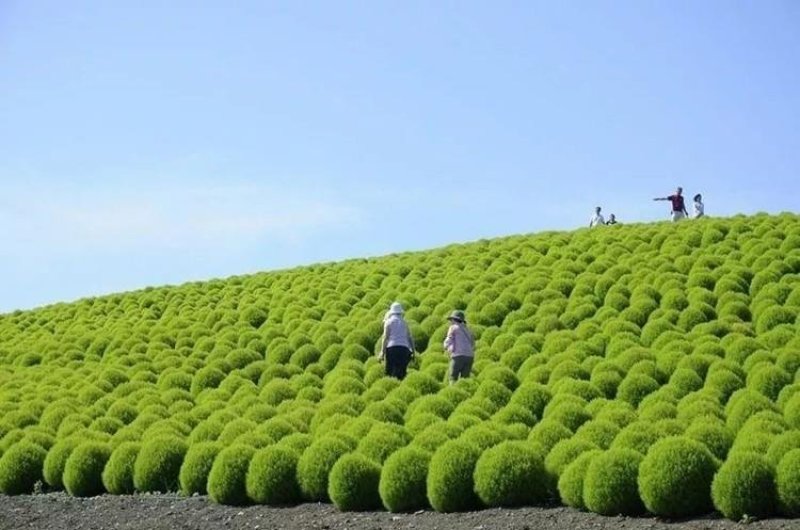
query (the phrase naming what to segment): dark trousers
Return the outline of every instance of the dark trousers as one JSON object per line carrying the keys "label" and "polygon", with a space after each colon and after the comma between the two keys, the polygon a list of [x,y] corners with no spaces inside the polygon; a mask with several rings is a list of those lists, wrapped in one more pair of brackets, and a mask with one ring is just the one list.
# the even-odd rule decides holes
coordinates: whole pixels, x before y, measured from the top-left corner
{"label": "dark trousers", "polygon": [[405,378],[407,371],[407,367],[411,359],[411,350],[403,346],[393,346],[388,348],[387,347],[386,360],[386,373],[388,376],[395,377],[401,380]]}

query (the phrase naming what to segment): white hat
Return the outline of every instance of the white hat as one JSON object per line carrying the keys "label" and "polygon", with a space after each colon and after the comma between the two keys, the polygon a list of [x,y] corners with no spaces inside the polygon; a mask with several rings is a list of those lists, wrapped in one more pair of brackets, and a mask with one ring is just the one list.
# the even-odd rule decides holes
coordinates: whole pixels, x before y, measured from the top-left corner
{"label": "white hat", "polygon": [[400,315],[404,313],[403,305],[398,302],[393,302],[390,307],[389,312],[389,314]]}

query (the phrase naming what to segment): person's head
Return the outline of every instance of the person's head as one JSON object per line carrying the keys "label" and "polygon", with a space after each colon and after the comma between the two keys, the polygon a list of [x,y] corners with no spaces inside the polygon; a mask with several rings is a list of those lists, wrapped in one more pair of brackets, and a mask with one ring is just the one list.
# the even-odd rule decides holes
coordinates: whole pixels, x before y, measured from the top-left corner
{"label": "person's head", "polygon": [[395,315],[402,316],[404,312],[404,310],[402,304],[398,302],[393,302],[390,306],[388,314],[391,316],[391,315]]}
{"label": "person's head", "polygon": [[615,216],[612,212],[609,216],[609,220],[612,221],[614,221],[615,220]]}
{"label": "person's head", "polygon": [[448,316],[447,320],[452,323],[465,323],[466,321],[465,315],[463,311],[459,310],[455,310]]}
{"label": "person's head", "polygon": [[702,195],[700,194],[696,194],[693,199],[695,202],[699,202],[702,201]]}
{"label": "person's head", "polygon": [[595,212],[596,214],[600,214],[601,212],[601,208],[602,207],[598,206],[595,208]]}
{"label": "person's head", "polygon": [[676,193],[678,196],[682,195],[682,191],[683,191],[682,187],[678,187],[676,191]]}

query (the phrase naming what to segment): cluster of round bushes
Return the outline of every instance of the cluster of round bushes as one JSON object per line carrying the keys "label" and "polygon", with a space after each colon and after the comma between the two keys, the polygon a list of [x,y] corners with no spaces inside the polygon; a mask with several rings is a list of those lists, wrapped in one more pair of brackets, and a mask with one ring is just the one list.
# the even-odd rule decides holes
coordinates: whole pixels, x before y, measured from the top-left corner
{"label": "cluster of round bushes", "polygon": [[[27,494],[40,484],[79,496],[177,491],[185,495],[207,494],[218,503],[283,505],[306,501],[332,502],[342,510],[457,511],[486,507],[561,503],[603,514],[649,514],[682,518],[717,510],[729,518],[800,515],[800,218],[790,215],[752,217],[506,238],[422,253],[340,263],[118,295],[0,316],[0,493]],[[394,299],[403,300],[419,352],[403,382],[388,378],[376,357],[383,312]],[[446,385],[447,359],[441,352],[448,312],[464,307],[478,342],[473,378]]]}

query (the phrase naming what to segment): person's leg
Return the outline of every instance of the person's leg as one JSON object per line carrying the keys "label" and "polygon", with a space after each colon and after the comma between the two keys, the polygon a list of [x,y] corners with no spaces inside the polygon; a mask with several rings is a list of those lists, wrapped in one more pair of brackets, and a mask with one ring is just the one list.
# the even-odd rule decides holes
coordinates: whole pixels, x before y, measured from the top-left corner
{"label": "person's leg", "polygon": [[456,370],[457,366],[456,361],[457,358],[451,358],[450,360],[448,374],[450,384],[454,384],[458,378],[458,374]]}
{"label": "person's leg", "polygon": [[466,378],[470,377],[474,358],[470,357],[464,357],[463,359],[464,361],[462,367],[461,373],[461,377]]}
{"label": "person's leg", "polygon": [[407,373],[407,369],[411,359],[411,351],[406,348],[402,348],[403,350],[398,352],[398,360],[396,377],[403,381]]}
{"label": "person's leg", "polygon": [[395,377],[396,367],[396,357],[394,347],[388,347],[386,354],[386,365],[385,367],[386,375],[393,377]]}

